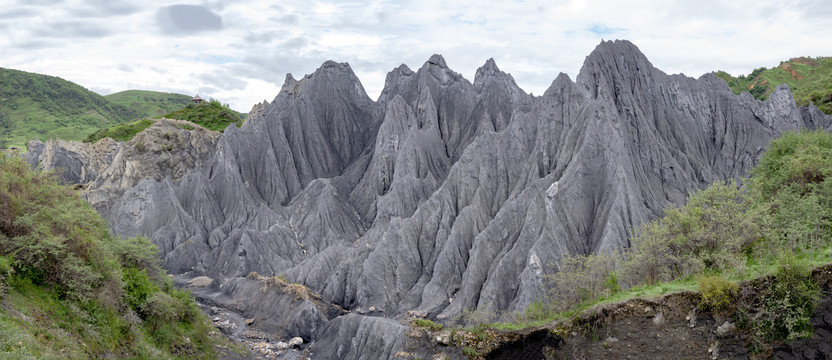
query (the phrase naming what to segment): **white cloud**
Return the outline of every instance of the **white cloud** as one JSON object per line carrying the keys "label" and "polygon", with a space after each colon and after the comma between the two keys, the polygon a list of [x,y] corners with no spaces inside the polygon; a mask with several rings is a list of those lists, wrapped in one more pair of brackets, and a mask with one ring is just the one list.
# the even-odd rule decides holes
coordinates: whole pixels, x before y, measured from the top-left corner
{"label": "white cloud", "polygon": [[[476,68],[493,56],[502,70],[512,73],[522,88],[540,95],[561,71],[574,79],[586,57],[601,39],[625,38],[634,42],[657,67],[667,72],[697,76],[719,68],[739,75],[759,66],[775,66],[782,60],[801,55],[832,55],[832,47],[824,35],[832,22],[832,11],[821,1],[804,0],[796,2],[742,0],[731,2],[708,0],[702,2],[633,0],[625,6],[614,0],[532,0],[521,2],[423,0],[415,3],[395,0],[353,1],[301,0],[269,1],[159,1],[150,6],[139,0],[110,1],[84,0],[53,2],[16,1],[0,9],[0,66],[60,76],[100,92],[115,92],[132,88],[182,92],[216,98],[245,113],[253,104],[275,96],[287,72],[298,78],[316,69],[325,59],[351,63],[371,98],[379,95],[386,73],[403,62],[415,70],[434,53],[443,54],[449,66],[472,81]],[[199,13],[203,20],[180,19],[184,10]]]}

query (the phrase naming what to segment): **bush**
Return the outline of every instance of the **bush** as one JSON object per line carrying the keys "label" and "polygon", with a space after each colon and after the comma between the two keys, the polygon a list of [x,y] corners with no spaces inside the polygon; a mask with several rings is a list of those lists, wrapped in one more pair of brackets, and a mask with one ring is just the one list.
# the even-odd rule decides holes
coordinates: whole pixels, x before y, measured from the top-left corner
{"label": "bush", "polygon": [[108,137],[116,141],[120,141],[125,142],[130,140],[137,134],[143,131],[154,123],[154,120],[144,119],[101,129],[87,136],[83,141],[87,143],[94,143],[106,137]]}
{"label": "bush", "polygon": [[153,324],[154,327],[158,327],[159,324],[177,321],[179,317],[177,302],[169,295],[163,292],[156,292],[149,296],[141,307],[140,312],[144,320],[150,320]]}
{"label": "bush", "polygon": [[768,150],[764,153],[759,163],[752,171],[752,178],[751,185],[756,189],[761,201],[769,201],[782,189],[789,189],[794,192],[801,195],[818,190],[819,185],[824,184],[824,180],[832,174],[832,135],[823,130],[798,132],[786,132],[781,137],[770,142]]}
{"label": "bush", "polygon": [[125,300],[132,309],[139,310],[144,304],[151,294],[159,292],[159,288],[151,282],[147,274],[146,270],[134,268],[125,268],[123,271],[123,276],[125,295]]}
{"label": "bush", "polygon": [[601,254],[594,254],[590,255],[582,255],[566,256],[561,259],[560,271],[552,275],[546,275],[551,283],[549,295],[554,306],[559,310],[569,310],[575,305],[606,295],[616,292],[620,289],[615,271],[615,258],[609,255]]}
{"label": "bush", "polygon": [[[62,346],[73,342],[86,357],[97,358],[116,354],[127,357],[169,358],[171,354],[179,356],[212,356],[214,351],[209,329],[188,293],[173,289],[172,282],[159,266],[158,249],[145,238],[117,239],[110,235],[104,222],[93,209],[68,187],[59,185],[51,174],[33,172],[21,159],[0,154],[0,296],[7,290],[15,291],[15,297],[5,305],[21,308],[21,313],[43,314],[16,333],[53,328],[66,336]],[[0,330],[17,322],[0,316]],[[144,318],[144,326],[138,326],[135,309]],[[162,353],[147,352],[148,349],[163,349]],[[52,355],[53,348],[43,350],[45,355]]]}
{"label": "bush", "polygon": [[225,128],[231,124],[236,124],[238,127],[242,125],[244,118],[241,114],[234,111],[220,102],[212,99],[208,102],[204,102],[198,105],[191,104],[180,110],[164,115],[165,118],[189,121],[210,130],[215,131],[223,132]]}
{"label": "bush", "polygon": [[120,281],[118,265],[107,244],[111,238],[100,216],[75,193],[68,188],[58,184],[53,175],[46,173],[33,173],[27,164],[18,158],[0,155],[0,244],[0,255],[14,255],[16,271],[30,278],[37,284],[45,283],[55,287],[65,296],[85,302],[95,296],[98,290],[108,283]]}
{"label": "bush", "polygon": [[161,266],[158,248],[145,237],[135,237],[112,242],[111,249],[121,265],[126,268],[133,268],[137,270],[144,270],[146,274],[155,285],[162,287],[167,277]]}
{"label": "bush", "polygon": [[807,264],[798,260],[794,256],[784,255],[774,276],[773,281],[763,294],[764,304],[755,324],[758,324],[757,335],[767,340],[790,340],[809,337],[814,333],[811,318],[816,304],[820,298],[820,288],[811,276],[811,271]]}
{"label": "bush", "polygon": [[752,177],[750,184],[758,203],[767,205],[767,210],[772,218],[772,224],[766,236],[775,246],[791,252],[818,247],[832,240],[832,135],[822,130],[817,131],[787,132],[769,144],[769,148],[760,160],[760,164],[752,170]]}
{"label": "bush", "polygon": [[680,278],[707,270],[722,271],[743,271],[745,261],[744,251],[763,236],[768,219],[764,208],[754,206],[752,196],[746,191],[741,190],[733,180],[726,183],[716,182],[704,190],[695,192],[690,196],[688,204],[682,207],[671,206],[667,209],[663,218],[643,224],[635,229],[631,238],[631,247],[626,253],[626,259],[623,272],[628,275],[628,282],[632,285],[643,283],[651,284]]}
{"label": "bush", "polygon": [[699,286],[699,290],[702,297],[701,308],[716,311],[722,311],[731,309],[734,305],[739,289],[736,284],[726,280],[716,274],[711,276],[704,276],[700,279]]}
{"label": "bush", "polygon": [[477,306],[476,308],[463,311],[460,315],[455,318],[453,322],[462,323],[464,326],[473,327],[485,324],[490,324],[496,322],[500,316],[492,303],[488,302]]}

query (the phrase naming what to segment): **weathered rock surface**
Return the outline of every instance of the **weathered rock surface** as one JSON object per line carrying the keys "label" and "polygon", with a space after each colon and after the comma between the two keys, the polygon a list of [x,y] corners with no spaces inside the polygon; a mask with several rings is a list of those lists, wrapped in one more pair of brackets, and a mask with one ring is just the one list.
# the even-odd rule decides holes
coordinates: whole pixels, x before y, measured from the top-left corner
{"label": "weathered rock surface", "polygon": [[[302,285],[286,283],[276,278],[259,277],[235,278],[228,279],[223,283],[208,288],[193,286],[190,290],[197,297],[210,299],[212,303],[238,312],[246,317],[245,323],[253,328],[287,340],[299,338],[307,342],[315,338],[318,331],[327,325],[329,321],[345,314],[344,310],[323,300]],[[294,345],[289,341],[290,347]]]}
{"label": "weathered rock surface", "polygon": [[[698,79],[664,73],[654,67],[632,43],[603,41],[587,58],[575,82],[561,73],[542,97],[529,96],[491,60],[478,70],[473,84],[448,68],[442,56],[434,55],[416,72],[403,65],[390,72],[378,101],[370,100],[348,65],[329,62],[298,81],[289,75],[274,101],[256,105],[241,128],[230,127],[220,139],[215,155],[187,175],[138,182],[106,206],[97,206],[117,234],[147,236],[160,247],[168,271],[227,280],[232,285],[252,271],[266,275],[285,274],[291,281],[304,284],[329,302],[355,312],[335,319],[311,321],[307,339],[321,358],[391,358],[403,343],[399,337],[407,328],[392,319],[410,309],[425,313],[432,319],[450,319],[468,309],[488,305],[500,311],[520,311],[543,295],[542,278],[564,254],[617,251],[626,245],[628,228],[661,214],[665,204],[683,202],[688,192],[714,181],[744,176],[774,136],[785,130],[831,127],[832,119],[813,108],[797,109],[787,86],[779,87],[767,102],[759,102],[748,94],[734,95],[723,81],[708,73]],[[84,183],[106,177],[107,158],[94,167],[63,166],[81,171],[66,180]],[[257,314],[279,311],[264,302],[248,307],[258,326],[271,326]],[[50,163],[36,145],[31,158],[44,164],[75,164],[72,157]],[[372,316],[361,316],[373,306]]]}
{"label": "weathered rock surface", "polygon": [[110,205],[128,189],[147,179],[160,181],[166,178],[177,180],[211,158],[216,150],[220,134],[197,126],[192,130],[187,130],[181,127],[187,125],[193,127],[191,123],[178,120],[160,119],[127,142],[116,142],[109,138],[105,138],[93,144],[51,139],[43,143],[35,139],[29,143],[28,160],[33,167],[55,170],[61,181],[79,186],[84,189],[84,196],[101,214],[106,214],[109,210]]}

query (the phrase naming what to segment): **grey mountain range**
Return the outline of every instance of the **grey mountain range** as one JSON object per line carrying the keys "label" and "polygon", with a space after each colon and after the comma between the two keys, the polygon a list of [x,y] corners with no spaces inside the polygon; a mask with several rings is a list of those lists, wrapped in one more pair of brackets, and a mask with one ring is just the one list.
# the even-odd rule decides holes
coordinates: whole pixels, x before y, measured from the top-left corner
{"label": "grey mountain range", "polygon": [[[261,319],[264,327],[310,340],[321,358],[390,358],[405,345],[403,315],[410,311],[445,322],[467,310],[485,306],[504,312],[518,312],[545,295],[544,275],[554,272],[562,255],[618,251],[627,246],[628,228],[661,215],[665,205],[683,203],[688,193],[715,181],[745,176],[773,137],[786,130],[830,128],[832,120],[814,107],[797,109],[787,86],[778,87],[767,102],[757,101],[749,94],[734,95],[724,81],[709,73],[697,79],[660,72],[630,41],[603,41],[587,58],[575,82],[561,73],[541,97],[527,94],[490,59],[477,71],[473,83],[447,67],[442,56],[434,55],[416,72],[403,65],[390,72],[378,101],[371,100],[348,65],[331,61],[297,81],[289,74],[275,100],[256,105],[241,128],[229,127],[210,149],[188,159],[189,172],[163,170],[178,160],[172,159],[140,180],[117,183],[99,179],[123,177],[128,165],[117,167],[92,161],[92,150],[76,151],[59,142],[32,143],[29,161],[47,168],[64,168],[68,182],[83,183],[90,193],[102,194],[95,204],[117,235],[146,235],[159,246],[166,270],[185,278],[203,275],[220,280],[202,293]],[[327,303],[347,310],[346,316],[301,300],[254,292],[256,280],[244,279],[252,271],[264,276],[283,275],[291,281],[305,285]],[[107,148],[126,164],[135,154],[129,142]]]}

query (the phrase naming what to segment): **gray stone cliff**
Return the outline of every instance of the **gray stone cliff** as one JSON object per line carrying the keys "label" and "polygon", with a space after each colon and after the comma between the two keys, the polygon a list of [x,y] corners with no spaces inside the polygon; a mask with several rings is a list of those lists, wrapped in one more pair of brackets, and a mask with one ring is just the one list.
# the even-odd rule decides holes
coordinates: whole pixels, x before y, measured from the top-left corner
{"label": "gray stone cliff", "polygon": [[[813,108],[796,108],[788,87],[780,86],[765,103],[746,94],[734,95],[723,81],[708,73],[698,79],[666,74],[655,68],[634,45],[626,41],[602,42],[587,58],[575,82],[561,73],[541,97],[527,94],[490,59],[477,72],[473,84],[447,67],[442,56],[434,55],[416,72],[403,65],[389,73],[378,101],[371,100],[348,65],[329,62],[298,81],[289,75],[275,100],[257,105],[241,128],[229,127],[208,159],[187,174],[133,181],[98,210],[109,220],[114,232],[125,236],[146,235],[159,246],[165,267],[173,273],[224,279],[225,286],[243,289],[239,279],[253,271],[266,276],[282,274],[351,313],[330,320],[315,311],[315,331],[302,331],[321,357],[353,359],[392,358],[404,342],[403,313],[413,310],[443,322],[478,306],[492,306],[499,311],[518,312],[544,295],[543,278],[565,254],[618,251],[627,245],[628,228],[660,215],[668,203],[682,203],[688,193],[714,181],[745,176],[773,137],[786,130],[830,127],[832,119]],[[69,170],[71,182],[103,181],[110,156],[77,167],[68,145],[64,154],[51,155]],[[274,312],[274,308],[247,299],[247,313]],[[44,164],[44,152],[35,146],[31,157]]]}

